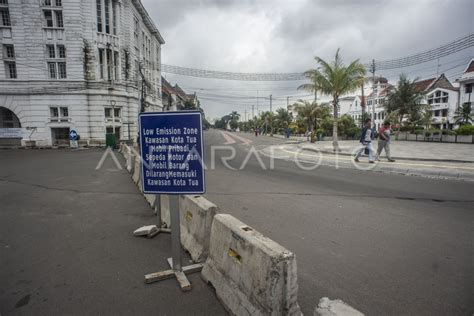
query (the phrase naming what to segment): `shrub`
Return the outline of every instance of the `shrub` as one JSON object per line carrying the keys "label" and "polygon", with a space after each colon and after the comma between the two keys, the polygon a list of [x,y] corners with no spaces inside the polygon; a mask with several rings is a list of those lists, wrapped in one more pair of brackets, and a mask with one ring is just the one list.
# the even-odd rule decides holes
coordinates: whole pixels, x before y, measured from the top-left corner
{"label": "shrub", "polygon": [[474,125],[463,125],[456,130],[456,134],[459,135],[474,135]]}
{"label": "shrub", "polygon": [[452,130],[444,129],[443,131],[442,129],[442,134],[445,135],[456,135],[456,132]]}

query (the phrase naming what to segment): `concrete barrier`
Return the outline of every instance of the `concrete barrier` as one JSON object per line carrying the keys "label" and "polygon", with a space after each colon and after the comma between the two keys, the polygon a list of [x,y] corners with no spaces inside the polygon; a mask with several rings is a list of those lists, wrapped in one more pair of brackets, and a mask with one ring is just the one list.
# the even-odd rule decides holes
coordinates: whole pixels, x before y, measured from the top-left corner
{"label": "concrete barrier", "polygon": [[139,156],[135,156],[134,165],[133,175],[132,177],[135,184],[138,184],[140,180],[141,170],[141,161]]}
{"label": "concrete barrier", "polygon": [[144,194],[144,196],[146,200],[153,209],[155,203],[156,197],[156,195],[154,194]]}
{"label": "concrete barrier", "polygon": [[226,214],[217,214],[214,218],[211,231],[210,247],[209,256],[204,265],[202,272],[203,279],[214,286],[217,295],[224,305],[235,315],[302,315],[297,300],[297,272],[295,255],[280,245],[262,235],[230,215]]}
{"label": "concrete barrier", "polygon": [[327,297],[323,297],[320,301],[314,312],[313,316],[363,316],[364,314],[355,309],[344,302],[340,300],[331,300]]}
{"label": "concrete barrier", "polygon": [[189,252],[194,262],[203,262],[208,257],[209,249],[210,235],[212,223],[214,217],[218,211],[217,206],[201,196],[184,195],[179,198],[180,208],[180,226],[181,235],[180,237],[182,246]]}
{"label": "concrete barrier", "polygon": [[460,143],[466,143],[470,144],[473,143],[474,137],[474,135],[457,135],[457,142]]}

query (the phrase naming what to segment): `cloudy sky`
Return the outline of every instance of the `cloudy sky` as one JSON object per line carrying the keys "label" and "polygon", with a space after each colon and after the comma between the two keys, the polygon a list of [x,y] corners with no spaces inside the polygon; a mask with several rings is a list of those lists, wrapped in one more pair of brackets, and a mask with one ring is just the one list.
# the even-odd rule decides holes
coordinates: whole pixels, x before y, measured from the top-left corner
{"label": "cloudy sky", "polygon": [[[387,60],[411,55],[437,47],[474,32],[474,0],[396,0],[392,1],[308,0],[226,0],[141,0],[154,20],[166,42],[162,49],[162,60],[163,64],[203,69],[238,72],[302,72],[315,66],[313,57],[318,56],[326,60],[332,58],[337,48],[341,48],[343,59],[349,62],[355,59],[365,62],[372,60]],[[269,110],[269,95],[273,94],[273,109],[286,105],[288,95],[290,104],[299,98],[310,98],[308,93],[295,90],[304,81],[264,82],[230,81],[187,77],[163,73],[172,84],[177,83],[189,93],[196,91],[208,117],[216,118],[235,110],[242,114],[251,112],[251,104],[258,105],[258,110]],[[474,56],[473,47],[441,59],[409,68],[377,73],[395,82],[399,73],[404,72],[411,77],[427,78],[445,72],[452,81],[465,68],[469,58]]]}

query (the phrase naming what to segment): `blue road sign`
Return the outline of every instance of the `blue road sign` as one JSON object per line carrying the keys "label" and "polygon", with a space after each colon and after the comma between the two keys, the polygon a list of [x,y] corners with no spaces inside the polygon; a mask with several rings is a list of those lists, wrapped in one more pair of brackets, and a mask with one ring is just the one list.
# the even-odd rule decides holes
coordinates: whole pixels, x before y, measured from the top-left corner
{"label": "blue road sign", "polygon": [[203,194],[205,190],[203,154],[202,121],[201,112],[197,111],[183,111],[179,112],[157,112],[141,113],[139,117],[140,146],[142,161],[141,176],[143,187],[143,192],[151,194]]}
{"label": "blue road sign", "polygon": [[77,140],[77,136],[78,136],[77,132],[74,130],[70,130],[69,137],[70,135],[70,140]]}

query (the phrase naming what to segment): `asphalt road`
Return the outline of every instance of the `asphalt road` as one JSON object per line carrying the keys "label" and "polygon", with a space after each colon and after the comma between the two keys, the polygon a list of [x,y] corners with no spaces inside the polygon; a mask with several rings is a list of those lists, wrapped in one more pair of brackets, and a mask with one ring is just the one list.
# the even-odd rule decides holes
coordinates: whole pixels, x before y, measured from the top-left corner
{"label": "asphalt road", "polygon": [[[299,302],[305,315],[311,315],[321,297],[339,298],[368,315],[470,315],[474,312],[473,287],[473,253],[474,183],[389,174],[323,166],[311,171],[300,170],[292,161],[274,159],[274,170],[263,169],[260,162],[270,167],[270,159],[262,154],[258,160],[251,146],[259,150],[285,141],[264,137],[256,138],[248,134],[225,135],[218,131],[211,130],[205,134],[207,173],[207,198],[219,206],[222,212],[231,214],[294,252],[297,257],[299,285]],[[220,159],[231,156],[233,150],[217,147],[225,144],[235,149],[235,157],[224,162]],[[239,139],[232,135],[249,140]]]}
{"label": "asphalt road", "polygon": [[[100,170],[94,170],[104,152],[103,149],[73,151],[69,150],[0,150],[0,315],[228,315],[218,301],[211,287],[206,285],[197,273],[187,276],[194,287],[192,291],[183,293],[174,279],[146,285],[143,280],[145,274],[169,269],[165,258],[171,257],[171,235],[159,235],[152,239],[132,237],[132,231],[144,225],[156,224],[156,217],[126,170],[118,170],[109,156]],[[189,259],[183,251],[183,265]]]}

